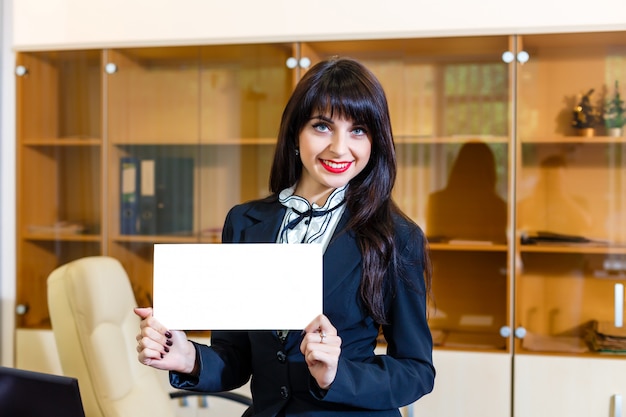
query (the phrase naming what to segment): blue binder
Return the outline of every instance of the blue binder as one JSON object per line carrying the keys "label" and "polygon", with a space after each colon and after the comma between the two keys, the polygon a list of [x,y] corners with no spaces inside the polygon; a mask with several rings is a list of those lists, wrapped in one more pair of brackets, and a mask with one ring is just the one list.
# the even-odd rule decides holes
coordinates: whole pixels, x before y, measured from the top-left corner
{"label": "blue binder", "polygon": [[187,157],[162,157],[156,159],[155,172],[156,198],[156,229],[158,234],[176,234],[189,235],[193,233],[194,172],[194,159]]}
{"label": "blue binder", "polygon": [[139,205],[139,234],[146,235],[153,235],[157,234],[157,203],[155,177],[156,161],[153,159],[144,159],[140,161],[140,182]]}
{"label": "blue binder", "polygon": [[130,157],[122,157],[120,161],[120,233],[126,235],[133,235],[138,233],[139,229],[138,215],[139,211],[139,164],[140,162],[138,158]]}

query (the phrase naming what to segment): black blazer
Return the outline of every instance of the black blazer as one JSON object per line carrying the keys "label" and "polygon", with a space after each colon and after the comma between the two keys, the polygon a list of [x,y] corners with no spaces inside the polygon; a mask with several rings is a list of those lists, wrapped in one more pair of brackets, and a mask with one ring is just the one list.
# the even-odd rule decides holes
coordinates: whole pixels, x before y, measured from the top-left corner
{"label": "black blazer", "polygon": [[[211,392],[229,390],[245,384],[252,374],[251,389],[254,406],[245,414],[252,416],[331,416],[344,415],[357,416],[400,416],[398,408],[411,403],[433,390],[435,372],[432,362],[432,340],[426,317],[426,299],[423,275],[424,239],[422,231],[413,223],[397,215],[395,223],[398,254],[406,260],[403,280],[389,273],[387,277],[386,305],[390,324],[382,327],[388,346],[386,355],[374,355],[379,327],[367,313],[360,299],[358,291],[361,274],[361,255],[353,234],[343,230],[350,215],[346,209],[323,258],[324,313],[338,330],[342,343],[336,378],[328,391],[321,390],[309,373],[299,348],[302,337],[299,331],[291,331],[283,344],[274,331],[212,332],[211,347],[196,344],[201,371],[198,378],[175,373],[169,375],[173,387]],[[223,234],[223,242],[250,243],[275,242],[285,209],[278,201],[271,199],[242,204],[231,209],[226,219]],[[255,314],[242,306],[243,314]],[[297,271],[292,272],[297,280]]]}

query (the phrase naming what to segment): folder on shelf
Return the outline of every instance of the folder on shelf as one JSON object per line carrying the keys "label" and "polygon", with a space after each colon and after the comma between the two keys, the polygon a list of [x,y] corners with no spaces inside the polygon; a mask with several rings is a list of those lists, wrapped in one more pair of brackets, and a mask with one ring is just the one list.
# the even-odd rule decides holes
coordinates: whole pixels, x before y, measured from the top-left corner
{"label": "folder on shelf", "polygon": [[146,159],[140,161],[140,184],[139,207],[139,234],[146,235],[153,235],[157,233],[156,224],[156,196],[155,173],[155,159]]}
{"label": "folder on shelf", "polygon": [[155,173],[156,187],[156,229],[158,234],[186,234],[193,232],[193,202],[194,180],[194,159],[189,157],[161,157],[156,159]]}
{"label": "folder on shelf", "polygon": [[138,198],[139,176],[139,159],[132,157],[122,157],[120,161],[120,234],[137,234],[139,226],[138,221]]}

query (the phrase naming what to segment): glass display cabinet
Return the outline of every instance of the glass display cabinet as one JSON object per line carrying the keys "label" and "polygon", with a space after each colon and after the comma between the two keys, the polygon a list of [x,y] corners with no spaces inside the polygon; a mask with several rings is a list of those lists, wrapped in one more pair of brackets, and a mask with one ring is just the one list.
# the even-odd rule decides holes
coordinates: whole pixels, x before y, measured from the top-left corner
{"label": "glass display cabinet", "polygon": [[433,298],[429,311],[438,373],[435,391],[414,405],[418,414],[533,417],[538,415],[619,416],[626,383],[626,331],[623,323],[626,276],[626,137],[621,129],[626,91],[626,33],[600,32],[430,38],[125,48],[95,50],[23,52],[17,53],[17,328],[50,329],[46,299],[46,277],[55,267],[79,257],[105,254],[119,259],[129,274],[139,305],[151,305],[154,243],[218,243],[226,212],[237,203],[265,196],[281,113],[295,83],[311,65],[329,56],[349,56],[364,62],[381,81],[388,97],[397,152],[398,174],[394,195],[397,204],[427,233],[434,269]]}

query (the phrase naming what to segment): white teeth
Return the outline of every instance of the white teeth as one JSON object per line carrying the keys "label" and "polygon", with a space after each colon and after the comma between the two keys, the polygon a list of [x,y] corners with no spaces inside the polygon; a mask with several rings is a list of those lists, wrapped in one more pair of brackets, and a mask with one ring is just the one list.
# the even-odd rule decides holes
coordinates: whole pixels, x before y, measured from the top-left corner
{"label": "white teeth", "polygon": [[348,166],[348,163],[336,163],[331,161],[325,160],[323,160],[324,163],[334,169],[342,169]]}

